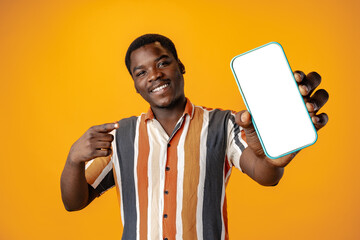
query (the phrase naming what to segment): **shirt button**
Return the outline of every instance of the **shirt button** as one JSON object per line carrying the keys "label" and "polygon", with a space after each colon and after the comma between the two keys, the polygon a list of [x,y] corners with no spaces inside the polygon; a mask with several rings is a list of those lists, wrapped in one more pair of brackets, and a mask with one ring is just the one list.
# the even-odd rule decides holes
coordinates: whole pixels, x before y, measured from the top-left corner
{"label": "shirt button", "polygon": [[168,238],[164,238],[164,240],[168,240]]}
{"label": "shirt button", "polygon": [[163,192],[166,194],[170,193],[166,190]]}
{"label": "shirt button", "polygon": [[166,169],[166,171],[169,171],[170,169],[171,168],[167,166]]}
{"label": "shirt button", "polygon": [[169,216],[166,214],[164,214],[164,218],[167,218]]}
{"label": "shirt button", "polygon": [[170,147],[171,146],[169,142],[167,145],[167,147]]}

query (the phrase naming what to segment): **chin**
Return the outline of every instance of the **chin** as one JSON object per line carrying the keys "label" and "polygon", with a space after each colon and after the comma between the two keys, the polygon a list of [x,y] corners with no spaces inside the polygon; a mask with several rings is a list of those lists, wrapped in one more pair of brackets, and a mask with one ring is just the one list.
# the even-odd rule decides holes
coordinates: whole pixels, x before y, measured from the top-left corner
{"label": "chin", "polygon": [[173,106],[174,104],[175,106],[174,101],[165,101],[163,102],[155,103],[154,106],[156,106],[158,108],[169,108]]}
{"label": "chin", "polygon": [[171,99],[165,98],[166,99],[162,99],[159,101],[154,101],[154,102],[153,106],[159,108],[171,108],[175,106],[181,102],[181,98],[175,98]]}

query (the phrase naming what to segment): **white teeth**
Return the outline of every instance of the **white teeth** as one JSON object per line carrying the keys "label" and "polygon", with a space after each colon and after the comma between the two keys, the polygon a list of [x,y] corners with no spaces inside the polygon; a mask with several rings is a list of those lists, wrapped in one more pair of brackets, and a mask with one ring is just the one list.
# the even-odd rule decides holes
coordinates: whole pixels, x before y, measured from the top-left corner
{"label": "white teeth", "polygon": [[169,85],[168,83],[166,84],[165,84],[156,88],[151,91],[153,92],[157,92],[163,89]]}

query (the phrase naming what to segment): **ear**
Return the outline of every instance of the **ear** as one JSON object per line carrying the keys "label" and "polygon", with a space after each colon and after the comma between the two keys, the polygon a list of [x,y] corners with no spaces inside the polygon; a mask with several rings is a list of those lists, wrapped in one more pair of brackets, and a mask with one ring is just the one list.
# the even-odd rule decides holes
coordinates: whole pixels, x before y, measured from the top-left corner
{"label": "ear", "polygon": [[183,74],[185,74],[186,70],[185,72],[185,67],[181,61],[179,60],[181,59],[178,59],[179,69],[180,67],[180,72]]}

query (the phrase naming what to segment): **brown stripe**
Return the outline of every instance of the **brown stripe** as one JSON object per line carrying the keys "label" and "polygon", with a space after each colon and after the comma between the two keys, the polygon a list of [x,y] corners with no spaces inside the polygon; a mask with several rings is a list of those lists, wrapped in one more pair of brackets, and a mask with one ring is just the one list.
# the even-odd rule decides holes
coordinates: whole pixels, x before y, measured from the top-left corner
{"label": "brown stripe", "polygon": [[85,173],[85,177],[87,181],[88,184],[92,185],[99,176],[105,167],[107,166],[111,159],[111,156],[106,156],[108,157],[101,157],[95,158],[88,168],[86,169]]}
{"label": "brown stripe", "polygon": [[203,121],[203,115],[204,111],[200,108],[196,107],[194,114],[193,119],[190,123],[184,147],[185,149],[184,178],[183,189],[183,202],[182,213],[183,235],[183,239],[197,239],[196,223],[197,201],[198,198],[197,193],[199,181],[199,175],[200,169],[199,165],[200,157],[200,137]]}
{"label": "brown stripe", "polygon": [[142,115],[141,117],[139,129],[138,154],[137,170],[138,188],[138,193],[140,217],[139,221],[140,227],[140,239],[147,240],[147,225],[148,193],[148,166],[149,146],[147,128],[146,122],[144,121],[145,115]]}
{"label": "brown stripe", "polygon": [[184,127],[185,119],[180,128],[173,137],[169,143],[170,145],[167,150],[167,161],[166,166],[170,168],[169,172],[165,170],[165,182],[164,191],[168,191],[167,195],[164,192],[164,213],[168,216],[163,218],[163,236],[169,239],[175,239],[176,231],[176,212],[177,204],[176,200],[177,186],[177,166],[178,162],[177,153],[177,149],[178,143],[182,134]]}

